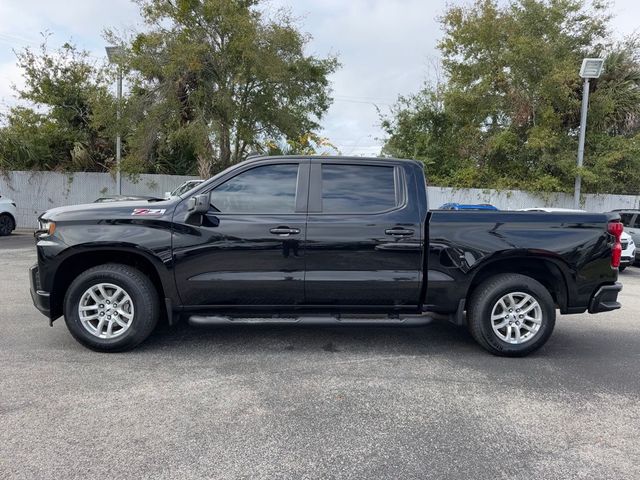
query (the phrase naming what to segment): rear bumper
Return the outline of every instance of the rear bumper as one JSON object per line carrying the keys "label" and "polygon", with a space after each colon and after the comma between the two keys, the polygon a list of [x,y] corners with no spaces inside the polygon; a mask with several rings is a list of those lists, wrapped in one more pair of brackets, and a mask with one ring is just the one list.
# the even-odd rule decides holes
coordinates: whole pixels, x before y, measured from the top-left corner
{"label": "rear bumper", "polygon": [[50,318],[50,293],[40,289],[40,281],[39,277],[38,266],[34,265],[29,269],[30,277],[30,293],[35,307],[46,316]]}
{"label": "rear bumper", "polygon": [[589,313],[597,313],[615,310],[620,308],[621,304],[617,300],[618,293],[622,290],[622,284],[617,282],[612,285],[605,285],[600,287],[591,299],[588,309]]}

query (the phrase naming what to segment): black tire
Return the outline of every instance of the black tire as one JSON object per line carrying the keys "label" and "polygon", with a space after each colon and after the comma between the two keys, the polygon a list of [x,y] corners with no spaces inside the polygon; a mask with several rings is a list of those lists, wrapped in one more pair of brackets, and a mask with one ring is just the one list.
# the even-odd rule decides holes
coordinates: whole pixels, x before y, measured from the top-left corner
{"label": "black tire", "polygon": [[[494,355],[514,357],[525,356],[535,351],[544,345],[554,329],[556,316],[555,306],[552,296],[542,284],[530,277],[518,274],[500,274],[486,280],[476,288],[471,296],[467,310],[468,327],[472,336],[481,346]],[[538,332],[527,341],[519,344],[509,343],[498,336],[492,327],[491,318],[494,307],[505,295],[515,292],[521,292],[532,296],[539,305],[542,318]]]}
{"label": "black tire", "polygon": [[0,215],[0,236],[6,236],[10,235],[15,228],[15,223],[13,219],[9,214],[4,213]]}
{"label": "black tire", "polygon": [[[145,340],[155,328],[160,313],[158,293],[150,279],[140,271],[130,266],[119,264],[105,264],[88,269],[77,277],[71,284],[66,293],[64,303],[65,322],[70,332],[77,341],[90,349],[103,352],[119,352],[131,349]],[[134,307],[132,320],[129,327],[119,337],[107,339],[101,338],[91,333],[83,326],[78,309],[83,294],[91,287],[100,283],[108,283],[123,288],[130,297]]]}
{"label": "black tire", "polygon": [[627,267],[628,266],[619,266],[619,272],[623,272]]}

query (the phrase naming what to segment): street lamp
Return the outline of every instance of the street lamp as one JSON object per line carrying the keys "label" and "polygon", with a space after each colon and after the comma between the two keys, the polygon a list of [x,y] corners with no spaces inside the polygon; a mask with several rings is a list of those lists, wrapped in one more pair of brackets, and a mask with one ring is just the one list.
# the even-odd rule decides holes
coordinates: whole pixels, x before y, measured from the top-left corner
{"label": "street lamp", "polygon": [[122,67],[121,62],[123,54],[123,49],[119,46],[106,46],[105,48],[109,62],[118,65],[117,90],[117,113],[118,129],[116,141],[116,159],[117,169],[116,174],[117,190],[119,195],[122,195],[120,166],[121,158],[121,140],[120,127],[119,123],[121,116],[122,81],[123,74],[122,73]]}
{"label": "street lamp", "polygon": [[[589,92],[589,80],[598,78],[601,74],[604,62],[604,59],[598,58],[584,58],[582,64],[580,71],[580,76],[584,79],[583,88],[583,92],[581,110],[581,115],[577,164],[578,168],[582,167],[583,162],[587,115]],[[575,180],[574,197],[574,208],[579,210],[580,206],[581,177],[578,170]]]}

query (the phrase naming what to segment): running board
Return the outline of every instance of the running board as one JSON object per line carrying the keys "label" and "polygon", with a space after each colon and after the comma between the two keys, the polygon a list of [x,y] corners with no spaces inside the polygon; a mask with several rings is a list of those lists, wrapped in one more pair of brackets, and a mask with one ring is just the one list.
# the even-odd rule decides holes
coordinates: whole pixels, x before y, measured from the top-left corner
{"label": "running board", "polygon": [[434,317],[427,314],[419,315],[384,316],[372,314],[374,315],[332,315],[268,316],[261,317],[229,316],[217,315],[213,316],[191,315],[188,320],[191,325],[200,326],[249,325],[308,325],[331,326],[341,325],[346,326],[421,326],[431,323]]}

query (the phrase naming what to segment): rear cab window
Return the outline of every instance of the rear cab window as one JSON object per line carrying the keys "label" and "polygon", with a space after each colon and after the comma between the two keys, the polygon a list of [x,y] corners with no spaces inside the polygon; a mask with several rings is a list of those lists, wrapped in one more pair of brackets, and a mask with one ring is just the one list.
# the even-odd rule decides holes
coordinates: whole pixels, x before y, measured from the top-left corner
{"label": "rear cab window", "polygon": [[322,206],[322,212],[339,214],[346,213],[378,213],[390,210],[399,206],[401,202],[400,190],[398,186],[396,169],[392,166],[385,166],[336,164],[322,164],[321,202]]}

